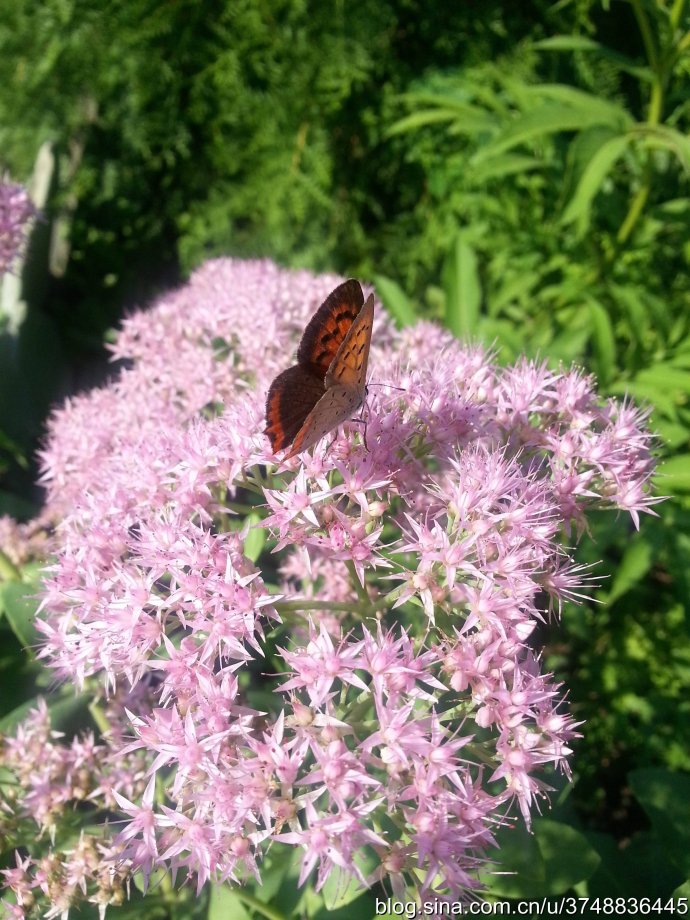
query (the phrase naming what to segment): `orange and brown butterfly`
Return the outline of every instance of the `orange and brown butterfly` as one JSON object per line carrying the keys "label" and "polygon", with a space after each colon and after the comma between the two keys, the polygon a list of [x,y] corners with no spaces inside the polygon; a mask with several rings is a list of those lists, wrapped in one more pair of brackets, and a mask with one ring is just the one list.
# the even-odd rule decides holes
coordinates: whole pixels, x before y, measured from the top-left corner
{"label": "orange and brown butterfly", "polygon": [[277,376],[269,388],[266,405],[266,430],[273,452],[289,449],[286,459],[311,447],[331,431],[350,418],[364,400],[366,392],[366,376],[373,323],[374,299],[372,293],[365,303],[362,289],[358,281],[350,279],[337,287],[318,309],[305,328],[297,353],[297,363]]}

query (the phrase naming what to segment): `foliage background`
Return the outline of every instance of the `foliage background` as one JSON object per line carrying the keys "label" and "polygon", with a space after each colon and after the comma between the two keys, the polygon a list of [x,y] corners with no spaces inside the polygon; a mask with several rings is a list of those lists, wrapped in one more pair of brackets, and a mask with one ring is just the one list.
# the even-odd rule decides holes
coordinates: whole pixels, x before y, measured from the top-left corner
{"label": "foliage background", "polygon": [[[493,892],[523,898],[557,894],[668,896],[690,876],[690,777],[688,587],[690,564],[690,364],[689,27],[687,2],[654,0],[452,4],[404,0],[180,0],[176,4],[139,0],[117,5],[101,0],[0,0],[0,165],[18,180],[49,183],[44,219],[35,229],[21,279],[26,315],[18,331],[0,317],[0,511],[28,519],[40,501],[33,456],[48,405],[106,374],[102,341],[124,311],[183,279],[195,265],[212,255],[269,256],[286,265],[327,269],[374,280],[381,297],[401,323],[420,315],[437,317],[459,335],[494,343],[505,362],[524,352],[553,364],[575,361],[596,372],[603,393],[649,403],[664,465],[657,489],[670,497],[637,533],[625,519],[597,523],[580,551],[583,561],[600,560],[604,578],[592,601],[564,611],[561,623],[547,623],[536,641],[569,690],[572,710],[587,723],[573,759],[575,784],[555,789],[552,808],[528,838],[518,829],[507,835],[499,860],[518,875],[490,879]],[[4,716],[31,697],[41,677],[21,641],[23,586],[4,582],[2,593]]]}

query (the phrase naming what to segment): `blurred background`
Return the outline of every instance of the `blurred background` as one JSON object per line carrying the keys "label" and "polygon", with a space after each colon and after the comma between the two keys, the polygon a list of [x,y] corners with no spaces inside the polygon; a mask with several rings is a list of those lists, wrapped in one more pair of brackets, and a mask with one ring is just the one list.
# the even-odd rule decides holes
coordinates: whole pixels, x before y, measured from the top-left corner
{"label": "blurred background", "polygon": [[[41,507],[35,455],[49,406],[113,373],[104,345],[122,315],[186,279],[195,266],[212,256],[270,257],[283,265],[333,271],[371,281],[399,324],[434,317],[462,338],[494,346],[505,364],[524,354],[558,364],[576,362],[596,374],[602,394],[649,405],[662,463],[656,490],[670,497],[636,530],[627,516],[597,521],[577,552],[582,562],[600,562],[601,583],[590,601],[564,610],[561,622],[546,623],[537,640],[548,664],[568,688],[571,711],[586,723],[575,749],[573,786],[554,777],[553,808],[531,838],[516,830],[500,851],[501,866],[519,874],[492,881],[495,892],[523,898],[569,890],[595,895],[667,897],[690,877],[690,647],[688,612],[690,567],[690,137],[690,15],[686,0],[430,2],[426,0],[127,0],[0,0],[0,170],[29,187],[44,216],[34,226],[23,262],[3,287],[0,314],[0,512],[26,521]],[[0,667],[6,681],[20,670],[21,645],[6,645]],[[11,640],[11,601],[5,596],[4,638]]]}

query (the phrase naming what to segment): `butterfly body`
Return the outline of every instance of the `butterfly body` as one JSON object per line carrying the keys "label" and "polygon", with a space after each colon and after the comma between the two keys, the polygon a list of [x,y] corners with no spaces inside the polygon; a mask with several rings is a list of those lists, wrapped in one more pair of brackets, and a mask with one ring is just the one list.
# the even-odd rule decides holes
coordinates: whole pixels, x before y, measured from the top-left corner
{"label": "butterfly body", "polygon": [[274,452],[290,448],[286,459],[314,445],[331,431],[350,418],[364,400],[366,389],[366,375],[373,322],[373,294],[364,302],[361,286],[353,279],[342,284],[331,293],[307,324],[297,352],[297,363],[276,377],[269,389],[266,406],[267,434]]}

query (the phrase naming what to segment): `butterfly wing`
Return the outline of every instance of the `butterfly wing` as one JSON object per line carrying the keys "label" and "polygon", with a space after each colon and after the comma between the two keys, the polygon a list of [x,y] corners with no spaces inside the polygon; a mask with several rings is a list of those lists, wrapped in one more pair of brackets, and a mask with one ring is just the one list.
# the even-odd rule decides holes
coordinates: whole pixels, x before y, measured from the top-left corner
{"label": "butterfly wing", "polygon": [[357,316],[340,346],[323,380],[326,388],[339,384],[352,389],[358,394],[358,404],[364,399],[369,352],[373,326],[374,298],[371,294]]}
{"label": "butterfly wing", "polygon": [[302,337],[297,354],[298,364],[281,373],[273,382],[268,393],[266,406],[267,434],[274,452],[290,448],[285,460],[311,447],[331,431],[350,418],[364,398],[367,366],[373,323],[373,294],[365,303],[360,283],[352,278],[335,289],[318,309],[308,324]]}
{"label": "butterfly wing", "polygon": [[350,418],[361,402],[361,398],[353,388],[335,384],[325,391],[300,428],[296,435],[291,449],[285,460],[307,449],[315,444],[331,431]]}
{"label": "butterfly wing", "polygon": [[267,426],[264,433],[268,436],[274,453],[290,446],[312,411],[324,395],[324,381],[302,366],[296,365],[289,368],[276,377],[269,389],[266,404],[266,416]]}
{"label": "butterfly wing", "polygon": [[313,316],[306,327],[297,352],[298,364],[306,366],[316,375],[325,376],[363,306],[364,299],[360,283],[354,279],[350,279],[337,287],[328,297]]}
{"label": "butterfly wing", "polygon": [[361,403],[365,394],[366,375],[373,323],[374,295],[370,295],[354,321],[337,352],[324,379],[325,392],[309,414],[295,437],[292,449],[288,457],[307,449],[345,421],[349,420]]}

